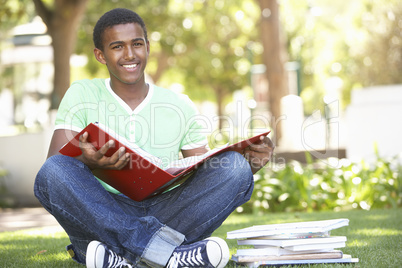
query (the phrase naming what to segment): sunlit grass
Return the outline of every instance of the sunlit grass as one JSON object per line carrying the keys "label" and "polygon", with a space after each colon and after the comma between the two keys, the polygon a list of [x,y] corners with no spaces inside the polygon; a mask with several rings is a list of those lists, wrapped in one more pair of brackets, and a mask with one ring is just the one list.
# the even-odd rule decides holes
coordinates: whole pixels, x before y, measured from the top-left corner
{"label": "sunlit grass", "polygon": [[[333,230],[332,235],[346,235],[347,239],[346,247],[342,249],[345,254],[350,254],[354,257],[359,259],[359,263],[346,265],[334,264],[322,264],[314,265],[314,268],[323,268],[370,267],[374,268],[383,267],[399,267],[402,262],[402,209],[390,209],[388,210],[373,210],[369,211],[359,210],[340,212],[289,213],[269,213],[257,216],[244,214],[242,215],[232,214],[225,222],[213,235],[225,238],[228,231],[248,227],[253,225],[268,224],[302,221],[308,221],[341,218],[348,218],[350,222],[349,226]],[[0,267],[33,267],[84,267],[71,260],[65,250],[65,246],[70,242],[65,232],[58,228],[39,228],[20,231],[0,233]],[[236,240],[226,240],[230,248],[230,253],[234,254],[238,248]],[[227,267],[236,267],[230,261]],[[295,267],[313,267],[305,265]]]}
{"label": "sunlit grass", "polygon": [[65,232],[59,228],[39,228],[37,229],[31,229],[20,231],[0,233],[0,267],[76,267],[76,264],[70,260],[64,248],[70,242]]}
{"label": "sunlit grass", "polygon": [[402,237],[402,232],[401,230],[393,229],[381,229],[381,227],[378,228],[372,229],[364,229],[356,230],[355,234],[359,235],[376,236],[397,235],[401,235]]}

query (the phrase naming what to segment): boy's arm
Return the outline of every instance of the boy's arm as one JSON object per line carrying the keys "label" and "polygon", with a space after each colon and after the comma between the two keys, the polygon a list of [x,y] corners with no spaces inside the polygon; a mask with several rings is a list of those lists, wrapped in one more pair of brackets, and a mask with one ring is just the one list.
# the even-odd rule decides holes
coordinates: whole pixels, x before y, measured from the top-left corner
{"label": "boy's arm", "polygon": [[196,156],[204,154],[208,152],[208,149],[207,151],[206,146],[201,146],[203,147],[200,147],[188,150],[182,150],[183,157],[186,158],[184,157]]}
{"label": "boy's arm", "polygon": [[79,133],[74,131],[63,129],[58,129],[54,131],[50,144],[47,157],[48,158],[54,155],[60,154],[59,151],[67,142],[78,134]]}
{"label": "boy's arm", "polygon": [[[108,142],[98,150],[90,143],[87,141],[88,135],[86,131],[79,139],[80,143],[79,144],[82,154],[74,158],[79,160],[85,164],[91,169],[122,169],[128,162],[130,158],[129,153],[126,153],[124,147],[119,150],[110,157],[105,156],[107,151],[115,145],[113,141]],[[54,131],[51,141],[48,153],[48,157],[58,154],[61,147],[65,144],[73,137],[79,133],[74,131],[63,129],[59,129]]]}

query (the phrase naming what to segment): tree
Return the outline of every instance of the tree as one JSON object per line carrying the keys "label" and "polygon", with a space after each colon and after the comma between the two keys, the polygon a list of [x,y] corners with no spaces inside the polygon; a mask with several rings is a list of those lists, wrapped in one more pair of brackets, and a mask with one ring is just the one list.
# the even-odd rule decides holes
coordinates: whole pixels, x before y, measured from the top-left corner
{"label": "tree", "polygon": [[377,85],[393,84],[402,83],[402,77],[400,73],[402,66],[402,22],[400,18],[402,14],[402,3],[397,0],[391,0],[384,2],[370,0],[354,1],[349,2],[324,0],[318,1],[295,0],[291,1],[282,1],[281,10],[281,19],[287,35],[287,46],[290,60],[301,62],[301,96],[303,100],[305,113],[310,114],[319,109],[323,111],[325,104],[323,100],[334,78],[342,83],[339,89],[339,99],[341,108],[346,108],[350,101],[350,94],[353,89],[362,88]]}
{"label": "tree", "polygon": [[351,46],[349,50],[353,52],[351,56],[354,61],[354,65],[351,71],[352,75],[352,80],[364,87],[368,87],[376,85],[381,85],[398,84],[402,83],[402,77],[401,73],[402,67],[402,4],[400,1],[392,0],[381,3],[374,1],[364,0],[361,6],[360,14],[355,17],[359,27],[356,31],[356,35],[361,37],[362,42],[358,50]]}
{"label": "tree", "polygon": [[54,89],[51,101],[51,108],[57,108],[65,92],[70,85],[70,56],[74,51],[77,35],[76,35],[78,27],[86,9],[87,0],[54,0],[52,8],[44,3],[46,2],[42,0],[33,0],[37,14],[41,17],[48,29],[48,33],[52,39],[54,70]]}
{"label": "tree", "polygon": [[282,42],[281,25],[280,27],[279,10],[277,0],[258,0],[261,10],[260,33],[261,41],[264,49],[263,56],[263,62],[266,66],[266,76],[269,83],[269,109],[272,115],[271,120],[271,124],[274,124],[275,134],[274,132],[276,144],[281,136],[280,121],[281,115],[280,102],[281,98],[288,94],[286,75],[284,67],[285,59],[286,55],[285,46]]}
{"label": "tree", "polygon": [[[27,23],[31,19],[28,11],[26,10],[30,8],[23,1],[11,0],[0,0],[0,53],[3,48],[2,44],[8,37],[9,39],[8,33],[12,28],[19,24]],[[1,77],[0,82],[0,93],[4,88],[8,88],[12,85],[12,81],[13,73],[8,70],[4,70],[4,66],[0,66],[0,73]],[[0,56],[0,64],[2,60]]]}
{"label": "tree", "polygon": [[3,36],[4,32],[6,32],[17,24],[27,19],[26,6],[23,2],[14,0],[0,0],[0,40],[3,40]]}
{"label": "tree", "polygon": [[[218,128],[222,130],[225,119],[224,116],[224,106],[229,96],[230,98],[234,91],[241,89],[249,85],[248,77],[251,64],[247,56],[247,46],[249,42],[256,39],[256,35],[251,34],[254,28],[257,9],[252,2],[246,1],[231,1],[229,4],[223,1],[206,1],[201,5],[195,6],[192,11],[184,14],[183,24],[188,26],[180,38],[185,47],[185,56],[178,55],[177,65],[184,76],[184,85],[191,90],[190,95],[197,94],[206,98],[213,96],[217,104],[218,124]],[[244,128],[247,126],[238,126]]]}

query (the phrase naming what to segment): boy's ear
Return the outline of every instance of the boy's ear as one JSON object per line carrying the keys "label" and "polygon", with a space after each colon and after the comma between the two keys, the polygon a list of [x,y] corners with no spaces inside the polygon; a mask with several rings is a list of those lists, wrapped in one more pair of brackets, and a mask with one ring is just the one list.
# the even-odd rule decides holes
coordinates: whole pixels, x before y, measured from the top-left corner
{"label": "boy's ear", "polygon": [[149,40],[146,41],[147,51],[148,56],[150,53],[150,45]]}
{"label": "boy's ear", "polygon": [[96,48],[94,48],[94,53],[95,57],[100,63],[105,64],[106,64],[106,61],[103,53],[100,49]]}

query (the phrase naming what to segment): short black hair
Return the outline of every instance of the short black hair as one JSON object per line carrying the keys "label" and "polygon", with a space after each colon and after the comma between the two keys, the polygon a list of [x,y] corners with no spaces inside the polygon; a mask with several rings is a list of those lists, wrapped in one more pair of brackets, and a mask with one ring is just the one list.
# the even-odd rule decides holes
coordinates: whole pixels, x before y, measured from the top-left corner
{"label": "short black hair", "polygon": [[103,45],[102,40],[103,34],[106,29],[114,26],[119,24],[138,23],[144,31],[145,39],[148,42],[146,26],[142,18],[135,12],[131,10],[123,8],[117,8],[109,11],[100,17],[95,26],[93,32],[93,41],[96,48],[103,50]]}

